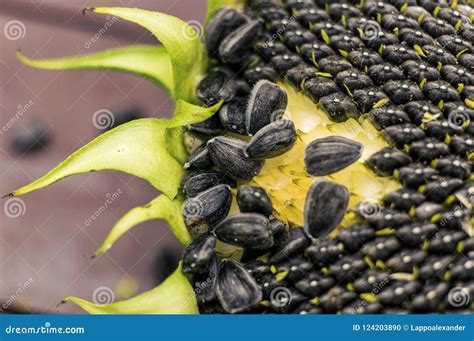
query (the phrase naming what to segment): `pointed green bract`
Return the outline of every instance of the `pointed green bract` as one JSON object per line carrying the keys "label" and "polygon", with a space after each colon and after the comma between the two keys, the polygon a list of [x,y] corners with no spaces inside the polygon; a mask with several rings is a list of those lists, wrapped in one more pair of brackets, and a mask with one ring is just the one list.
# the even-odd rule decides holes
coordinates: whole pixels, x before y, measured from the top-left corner
{"label": "pointed green bract", "polygon": [[192,239],[184,223],[181,212],[183,200],[180,196],[172,200],[164,195],[160,195],[146,205],[134,208],[125,214],[115,225],[109,233],[104,242],[94,255],[97,256],[105,252],[123,235],[133,227],[143,222],[156,219],[162,219],[167,222],[171,230],[182,244],[186,245],[190,243]]}
{"label": "pointed green bract", "polygon": [[62,58],[39,60],[30,59],[22,54],[21,52],[17,52],[17,56],[20,61],[28,66],[41,69],[56,70],[82,70],[86,69],[103,70],[114,70],[128,72],[141,75],[157,83],[165,89],[171,97],[174,97],[174,84],[173,75],[170,58],[165,48],[149,45],[136,45],[116,48],[97,53]]}
{"label": "pointed green bract", "polygon": [[67,297],[63,302],[72,302],[76,304],[86,311],[92,314],[199,314],[196,298],[194,291],[191,285],[185,276],[181,273],[181,266],[179,266],[176,271],[157,287],[141,294],[128,300],[118,302],[107,305],[99,305],[83,299],[75,297]]}
{"label": "pointed green bract", "polygon": [[198,32],[185,22],[178,18],[167,14],[134,8],[108,7],[97,7],[90,9],[96,13],[107,14],[118,17],[137,24],[149,30],[163,45],[167,51],[171,61],[174,80],[175,85],[174,88],[175,99],[180,99],[191,101],[195,99],[194,90],[199,77],[204,72],[205,66],[204,50]]}
{"label": "pointed green bract", "polygon": [[150,118],[135,120],[121,125],[103,134],[72,154],[64,161],[44,176],[28,185],[14,191],[11,195],[21,195],[50,185],[64,178],[77,174],[100,170],[117,170],[134,175],[146,180],[169,197],[175,198],[184,172],[181,165],[168,151],[166,147],[165,133],[167,128],[167,121]]}

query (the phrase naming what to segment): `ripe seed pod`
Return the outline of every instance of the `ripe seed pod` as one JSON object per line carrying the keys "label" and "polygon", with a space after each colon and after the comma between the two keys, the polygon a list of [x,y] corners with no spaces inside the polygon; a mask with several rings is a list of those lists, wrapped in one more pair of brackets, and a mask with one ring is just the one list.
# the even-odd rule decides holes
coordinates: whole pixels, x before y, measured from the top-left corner
{"label": "ripe seed pod", "polygon": [[232,194],[228,185],[219,185],[208,189],[194,197],[187,199],[183,205],[183,214],[186,225],[193,233],[202,234],[207,232],[226,217],[230,209],[232,202]]}
{"label": "ripe seed pod", "polygon": [[277,157],[285,153],[291,149],[295,143],[297,138],[296,130],[293,122],[289,120],[285,120],[279,119],[261,128],[252,138],[249,142],[245,152],[248,157],[252,159],[264,159]]}
{"label": "ripe seed pod", "polygon": [[211,258],[215,255],[216,239],[213,235],[201,235],[195,239],[188,245],[184,251],[182,263],[182,269],[183,273],[190,274],[203,274],[209,271],[210,266],[211,262]]}
{"label": "ripe seed pod", "polygon": [[244,311],[257,305],[262,300],[262,292],[256,281],[252,277],[239,263],[231,259],[226,259],[221,262],[219,272],[217,283],[217,296],[224,310],[229,313],[236,313]]}
{"label": "ripe seed pod", "polygon": [[330,136],[315,140],[308,144],[305,150],[305,164],[307,173],[314,176],[323,176],[331,174],[343,169],[354,163],[361,157],[363,150],[363,146],[359,143],[343,137],[341,136]]}
{"label": "ripe seed pod", "polygon": [[221,171],[226,176],[237,181],[248,181],[258,174],[263,166],[264,161],[252,160],[245,156],[246,143],[237,139],[229,137],[219,136],[208,141],[207,145],[212,161]]}
{"label": "ripe seed pod", "polygon": [[254,186],[242,185],[238,187],[236,198],[237,203],[242,213],[259,213],[265,216],[270,216],[273,212],[272,202],[270,198],[263,188]]}
{"label": "ripe seed pod", "polygon": [[273,246],[274,242],[270,227],[269,220],[263,215],[255,213],[242,213],[227,218],[215,227],[214,232],[216,236],[219,240],[229,244],[245,248],[249,248],[255,250],[267,250]]}
{"label": "ripe seed pod", "polygon": [[213,16],[208,25],[206,31],[206,48],[210,56],[216,56],[218,48],[222,40],[239,27],[243,25],[247,20],[245,16],[238,11],[228,8],[223,8],[216,12]]}
{"label": "ripe seed pod", "polygon": [[252,135],[273,121],[280,119],[284,115],[288,100],[286,92],[276,85],[266,80],[262,80],[257,82],[251,93],[247,107],[246,114],[246,129],[248,134]]}
{"label": "ripe seed pod", "polygon": [[250,21],[228,34],[222,41],[219,46],[218,53],[221,60],[225,63],[231,63],[229,64],[237,63],[241,60],[243,55],[247,54],[250,48],[255,41],[258,37],[258,32],[260,31],[261,23],[258,21]]}
{"label": "ripe seed pod", "polygon": [[325,237],[337,227],[342,220],[347,209],[349,198],[349,192],[346,187],[327,180],[321,179],[314,181],[309,190],[306,198],[304,211],[305,231],[314,238],[318,238]]}

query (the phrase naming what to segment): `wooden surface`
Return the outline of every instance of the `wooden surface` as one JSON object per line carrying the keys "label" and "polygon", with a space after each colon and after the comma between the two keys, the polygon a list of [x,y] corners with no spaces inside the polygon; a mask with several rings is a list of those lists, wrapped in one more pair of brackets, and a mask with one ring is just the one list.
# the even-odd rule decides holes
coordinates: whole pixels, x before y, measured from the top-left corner
{"label": "wooden surface", "polygon": [[[0,0],[0,126],[8,128],[0,135],[0,193],[5,194],[39,177],[60,162],[69,154],[101,133],[92,124],[93,114],[102,108],[115,112],[131,107],[141,109],[145,117],[162,117],[170,115],[173,107],[164,92],[148,81],[132,75],[113,72],[77,71],[61,72],[34,70],[21,65],[15,58],[15,51],[21,48],[24,54],[37,58],[55,57],[85,53],[132,43],[157,43],[147,31],[128,23],[117,22],[91,46],[86,47],[88,41],[100,30],[107,18],[97,15],[82,15],[82,9],[87,6],[107,5],[141,7],[163,11],[188,20],[202,20],[205,10],[205,0],[115,1],[28,1]],[[163,223],[156,221],[143,224],[126,235],[106,254],[93,260],[91,256],[103,240],[114,222],[131,208],[146,203],[158,194],[150,185],[139,179],[120,173],[106,171],[71,177],[50,187],[22,197],[24,210],[17,218],[5,213],[5,199],[0,217],[0,310],[7,300],[7,308],[38,312],[61,313],[82,312],[71,304],[55,307],[63,298],[70,295],[91,299],[95,290],[104,287],[112,289],[116,300],[152,288],[156,283],[156,269],[164,264],[154,263],[159,251],[169,248],[181,252],[179,244]],[[20,129],[34,118],[40,118],[47,127],[52,142],[33,154],[17,155],[10,150],[9,140],[16,128]],[[4,32],[5,24],[17,19],[25,28],[19,39],[9,39]],[[85,221],[103,205],[109,196],[121,192],[111,205],[90,224]],[[29,103],[28,109],[13,124],[9,124],[19,109]]]}

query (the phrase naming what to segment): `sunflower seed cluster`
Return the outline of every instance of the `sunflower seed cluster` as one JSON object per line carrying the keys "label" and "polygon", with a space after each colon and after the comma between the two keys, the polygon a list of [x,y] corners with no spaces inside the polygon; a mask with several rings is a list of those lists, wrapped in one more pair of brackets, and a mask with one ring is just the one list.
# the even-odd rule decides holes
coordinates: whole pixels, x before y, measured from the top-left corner
{"label": "sunflower seed cluster", "polygon": [[[224,100],[219,113],[208,120],[190,127],[205,143],[194,150],[185,166],[191,172],[182,185],[187,198],[183,211],[187,226],[198,236],[184,253],[183,271],[192,277],[201,312],[246,313],[417,313],[439,312],[463,313],[472,311],[474,295],[474,240],[472,233],[474,190],[472,166],[474,158],[474,32],[472,4],[468,1],[398,0],[336,3],[319,0],[250,0],[243,11],[225,8],[218,11],[209,23],[206,39],[207,52],[219,65],[212,68],[197,87],[197,97],[208,105]],[[286,92],[276,85],[275,81],[286,81],[322,108],[330,120],[337,122],[366,116],[391,145],[370,156],[366,165],[378,175],[397,179],[404,187],[385,196],[379,203],[360,202],[352,213],[359,220],[332,239],[326,238],[340,223],[347,211],[350,193],[345,185],[318,178],[308,191],[305,206],[305,226],[290,228],[277,219],[269,196],[263,189],[243,184],[259,173],[266,159],[274,158],[290,150],[297,140],[295,125],[284,115],[288,100]],[[306,147],[304,158],[307,174],[315,176],[325,176],[349,166],[360,158],[364,146],[343,137],[331,136],[315,140]],[[243,250],[239,260],[217,258],[215,239]],[[232,201],[231,187],[237,187],[236,199],[241,213],[228,217]]]}

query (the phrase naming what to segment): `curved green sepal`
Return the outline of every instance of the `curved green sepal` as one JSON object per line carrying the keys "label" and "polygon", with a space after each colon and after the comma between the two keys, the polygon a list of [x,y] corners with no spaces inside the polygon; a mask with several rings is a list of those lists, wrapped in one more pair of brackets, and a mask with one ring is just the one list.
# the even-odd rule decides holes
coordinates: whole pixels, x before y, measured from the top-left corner
{"label": "curved green sepal", "polygon": [[243,7],[244,3],[244,1],[240,0],[208,0],[207,3],[207,11],[205,23],[207,24],[217,10],[222,7],[241,8]]}
{"label": "curved green sepal", "polygon": [[146,118],[132,121],[121,125],[101,135],[75,152],[51,171],[39,179],[11,193],[12,196],[21,195],[45,187],[69,176],[99,170],[116,170],[131,174],[146,180],[169,197],[174,198],[177,194],[181,179],[184,174],[182,166],[168,151],[166,147],[166,137],[167,121],[153,118]]}
{"label": "curved green sepal", "polygon": [[204,70],[204,49],[197,31],[192,27],[180,19],[176,17],[162,13],[135,8],[109,7],[97,7],[90,9],[96,13],[112,15],[137,24],[149,30],[163,45],[166,49],[170,57],[174,79],[175,99],[182,99],[190,101],[194,99],[194,93],[195,83]]}
{"label": "curved green sepal", "polygon": [[163,47],[159,47],[150,45],[136,45],[116,48],[97,53],[55,59],[35,60],[28,58],[18,51],[17,58],[24,64],[30,67],[42,69],[55,70],[82,70],[86,69],[107,70],[109,69],[128,72],[141,75],[157,83],[165,89],[171,97],[174,97],[174,84],[173,75],[170,58],[167,51]]}
{"label": "curved green sepal", "polygon": [[166,221],[172,231],[180,242],[184,245],[188,245],[192,239],[184,223],[181,212],[183,200],[179,196],[173,200],[171,200],[164,195],[160,195],[149,203],[143,206],[136,207],[128,212],[117,222],[109,233],[104,242],[94,255],[97,256],[105,252],[123,235],[133,227],[143,222],[156,219],[162,219]]}
{"label": "curved green sepal", "polygon": [[166,133],[166,141],[168,150],[179,162],[183,164],[186,162],[188,155],[184,145],[184,127],[193,124],[206,120],[219,110],[223,102],[223,100],[211,107],[202,107],[191,104],[184,101],[178,100],[176,106],[175,113],[168,126],[169,127]]}
{"label": "curved green sepal", "polygon": [[181,266],[179,266],[176,271],[157,287],[141,294],[128,300],[118,302],[107,305],[99,305],[83,299],[75,297],[68,297],[64,299],[63,303],[71,302],[76,304],[86,311],[92,314],[198,314],[199,312],[194,291],[191,285],[185,276],[181,273]]}

